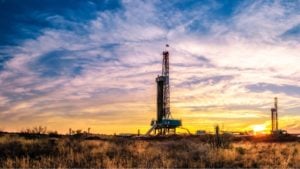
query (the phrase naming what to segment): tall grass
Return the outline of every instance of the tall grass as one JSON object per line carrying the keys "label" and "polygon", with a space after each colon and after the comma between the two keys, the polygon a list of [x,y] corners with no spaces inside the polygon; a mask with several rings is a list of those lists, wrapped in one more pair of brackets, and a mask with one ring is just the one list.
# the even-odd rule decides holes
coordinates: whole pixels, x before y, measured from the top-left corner
{"label": "tall grass", "polygon": [[172,139],[158,140],[142,140],[122,138],[114,138],[103,140],[91,140],[75,139],[71,137],[65,137],[53,139],[49,138],[26,139],[16,136],[0,136],[0,168],[35,168],[39,167],[48,168],[121,168],[214,168],[224,167],[229,168],[243,167],[258,168],[300,168],[300,142],[282,143],[265,143],[237,142],[226,148],[216,148],[210,144],[201,141],[196,138],[185,138],[173,140]]}

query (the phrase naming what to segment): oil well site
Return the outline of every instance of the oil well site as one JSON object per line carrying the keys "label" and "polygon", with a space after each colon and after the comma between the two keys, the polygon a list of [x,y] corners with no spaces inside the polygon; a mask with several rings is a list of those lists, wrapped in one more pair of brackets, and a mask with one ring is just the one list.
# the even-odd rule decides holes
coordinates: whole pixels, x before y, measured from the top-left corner
{"label": "oil well site", "polygon": [[[271,131],[263,134],[257,134],[252,132],[234,131],[222,131],[219,125],[213,126],[215,130],[209,132],[199,129],[195,133],[191,133],[188,128],[184,128],[184,121],[180,120],[180,117],[173,117],[171,112],[170,95],[170,79],[169,65],[170,55],[167,45],[162,54],[162,73],[155,78],[156,86],[156,118],[150,121],[149,130],[145,133],[140,133],[139,128],[137,133],[128,133],[109,135],[100,134],[91,132],[91,127],[85,131],[69,129],[68,134],[60,134],[56,132],[47,131],[47,127],[37,127],[19,132],[0,132],[0,168],[7,168],[112,168],[224,168],[300,168],[300,138],[299,134],[289,134],[287,131],[280,129],[278,98],[274,97],[274,105],[270,110]],[[179,129],[185,131],[185,133],[176,133]]]}
{"label": "oil well site", "polygon": [[252,168],[300,169],[300,0],[23,0],[0,0],[0,168]]}
{"label": "oil well site", "polygon": [[[157,88],[156,95],[156,106],[157,110],[156,115],[156,119],[151,121],[151,126],[147,133],[144,134],[138,133],[139,136],[147,137],[156,136],[176,135],[176,129],[182,129],[186,131],[186,135],[202,135],[212,134],[219,135],[220,133],[230,135],[241,138],[242,137],[251,137],[256,134],[252,132],[238,131],[220,131],[219,125],[214,126],[215,128],[214,133],[210,132],[210,133],[200,129],[195,132],[197,133],[191,133],[188,128],[184,128],[182,120],[174,118],[171,113],[170,104],[170,79],[169,75],[170,65],[169,61],[170,57],[170,54],[168,50],[169,45],[167,44],[165,49],[162,53],[162,68],[161,75],[158,75],[155,80]],[[280,129],[278,121],[279,118],[278,113],[278,98],[274,96],[274,106],[270,110],[271,130],[263,134],[264,137],[277,138],[289,140],[289,139],[294,140],[300,137],[300,134],[289,134],[288,131]],[[123,134],[119,135],[127,137],[131,136],[135,136],[135,134]]]}
{"label": "oil well site", "polygon": [[[99,133],[95,133],[91,132],[91,128],[87,128],[87,130],[78,129],[74,130],[70,128],[66,136],[72,136],[81,137],[89,139],[98,139],[116,137],[122,138],[145,139],[153,139],[157,138],[161,139],[168,138],[172,138],[197,137],[207,141],[208,138],[213,136],[219,138],[222,134],[230,137],[234,140],[248,140],[271,141],[295,141],[300,140],[300,134],[294,133],[290,133],[287,131],[280,128],[279,117],[279,99],[274,96],[274,105],[270,109],[265,111],[270,111],[270,129],[268,132],[265,128],[263,133],[255,133],[255,131],[232,130],[222,130],[219,123],[211,127],[214,131],[209,131],[199,128],[193,133],[186,127],[184,126],[184,122],[178,117],[173,117],[171,112],[170,95],[170,59],[172,57],[169,51],[169,46],[167,43],[162,54],[161,74],[155,78],[156,88],[155,95],[156,93],[156,114],[152,114],[156,116],[156,118],[151,120],[149,128],[147,132],[141,133],[137,127],[137,133],[116,133],[112,135],[107,135]],[[48,128],[39,126],[32,129],[28,129],[21,132],[21,134],[26,135],[33,136],[37,134],[45,135]],[[51,132],[52,136],[63,136],[56,132]],[[15,133],[1,132],[3,134],[13,134]],[[177,129],[184,132],[177,133]]]}
{"label": "oil well site", "polygon": [[[39,127],[16,133],[12,133],[0,132],[0,167],[7,168],[38,168],[42,167],[57,168],[162,168],[269,168],[300,168],[300,138],[298,134],[289,134],[287,131],[280,129],[278,121],[279,117],[278,112],[278,98],[274,97],[274,105],[270,110],[271,131],[262,135],[239,131],[234,132],[230,131],[222,131],[218,125],[214,126],[214,132],[207,132],[203,130],[199,130],[195,133],[190,133],[188,129],[184,127],[184,122],[177,117],[173,118],[170,109],[170,94],[169,65],[170,53],[167,49],[163,53],[162,74],[155,78],[157,89],[157,106],[156,119],[151,120],[149,130],[145,133],[105,135],[102,134],[92,133],[90,127],[86,131],[70,129],[68,134],[60,134],[53,132],[48,132],[46,128]],[[178,134],[177,129],[183,129],[185,133]]]}

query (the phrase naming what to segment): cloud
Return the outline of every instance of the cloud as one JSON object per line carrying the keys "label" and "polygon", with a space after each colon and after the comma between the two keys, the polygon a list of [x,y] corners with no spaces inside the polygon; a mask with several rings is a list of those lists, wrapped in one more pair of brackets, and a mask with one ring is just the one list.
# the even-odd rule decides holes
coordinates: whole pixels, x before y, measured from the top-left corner
{"label": "cloud", "polygon": [[[68,1],[62,3],[46,1],[47,7],[39,2],[33,7],[29,4],[19,3],[14,9],[12,1],[3,4],[14,10],[1,12],[0,23],[6,23],[1,14],[11,14],[8,28],[18,25],[10,32],[0,30],[0,35],[5,39],[0,42],[1,50],[0,57],[0,109],[1,123],[11,130],[17,130],[24,126],[42,123],[61,131],[67,130],[71,126],[63,123],[68,122],[81,127],[92,125],[100,132],[133,131],[133,122],[140,128],[147,129],[150,118],[155,117],[155,76],[161,72],[161,53],[165,43],[170,43],[171,83],[171,96],[172,112],[174,117],[182,117],[186,126],[209,126],[226,121],[226,125],[243,128],[258,120],[263,123],[268,120],[269,109],[272,105],[273,97],[278,96],[283,109],[287,115],[294,116],[300,106],[298,92],[300,73],[299,64],[299,41],[295,40],[300,22],[298,2],[268,1],[202,1],[139,1],[98,1],[77,1],[70,6]],[[26,22],[15,13],[18,8],[20,13],[28,17],[31,22]],[[121,123],[125,128],[119,129],[117,123]],[[101,124],[105,124],[105,128],[101,128]],[[12,32],[18,32],[15,37]],[[56,127],[60,123],[60,128]]]}
{"label": "cloud", "polygon": [[300,93],[300,88],[299,86],[289,85],[279,85],[263,83],[258,83],[260,84],[256,84],[247,86],[247,88],[254,92],[273,91],[271,92],[278,93],[284,93],[288,95],[299,95]]}
{"label": "cloud", "polygon": [[177,85],[177,87],[188,88],[190,86],[200,84],[200,83],[204,83],[204,85],[213,85],[217,83],[220,83],[220,81],[225,80],[229,80],[235,77],[231,76],[227,76],[223,75],[225,76],[217,76],[202,78],[196,79],[199,77],[192,77],[188,79],[184,80],[184,82],[181,82],[183,83]]}

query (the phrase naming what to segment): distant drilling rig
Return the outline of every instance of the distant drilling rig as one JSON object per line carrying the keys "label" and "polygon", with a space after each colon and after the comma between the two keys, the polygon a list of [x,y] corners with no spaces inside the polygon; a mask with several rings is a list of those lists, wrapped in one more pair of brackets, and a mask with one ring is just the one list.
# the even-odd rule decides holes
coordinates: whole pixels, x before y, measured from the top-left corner
{"label": "distant drilling rig", "polygon": [[[172,120],[170,109],[170,94],[169,73],[169,52],[167,49],[162,52],[163,57],[162,68],[162,75],[160,75],[156,78],[157,88],[157,97],[156,101],[157,107],[157,116],[156,120],[152,120],[151,122],[151,126],[150,130],[146,133],[146,135],[150,135],[154,130],[154,134],[161,135],[165,135],[171,133],[176,133],[176,128],[181,126],[182,124],[181,120],[173,119]],[[166,48],[170,47],[166,44]]]}
{"label": "distant drilling rig", "polygon": [[274,133],[278,131],[278,100],[276,96],[274,99],[274,106],[275,107],[271,108],[271,132]]}
{"label": "distant drilling rig", "polygon": [[278,100],[276,96],[274,99],[274,106],[275,107],[271,108],[271,134],[274,135],[280,135],[287,134],[287,131],[285,130],[279,129],[278,126]]}

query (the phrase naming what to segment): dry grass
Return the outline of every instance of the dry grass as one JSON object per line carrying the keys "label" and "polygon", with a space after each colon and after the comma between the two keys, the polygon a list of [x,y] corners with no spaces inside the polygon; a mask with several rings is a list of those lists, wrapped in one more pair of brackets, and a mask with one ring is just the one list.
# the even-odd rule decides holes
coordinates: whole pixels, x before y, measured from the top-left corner
{"label": "dry grass", "polygon": [[157,168],[217,168],[221,167],[232,168],[242,167],[257,168],[300,168],[300,142],[280,143],[263,143],[241,142],[234,143],[228,148],[214,148],[209,144],[200,141],[195,138],[184,138],[176,140],[139,140],[116,138],[105,140],[86,140],[66,138],[54,139],[45,138],[35,139],[25,139],[15,136],[4,136],[0,138],[0,168],[84,168]]}

